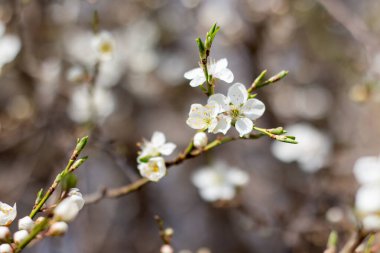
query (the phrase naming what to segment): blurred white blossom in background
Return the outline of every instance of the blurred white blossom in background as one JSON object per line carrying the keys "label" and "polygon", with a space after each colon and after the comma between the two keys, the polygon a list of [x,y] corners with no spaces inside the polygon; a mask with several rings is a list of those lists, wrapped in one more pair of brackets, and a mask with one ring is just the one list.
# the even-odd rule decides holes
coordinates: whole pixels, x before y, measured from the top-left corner
{"label": "blurred white blossom in background", "polygon": [[245,185],[249,182],[249,177],[248,173],[242,170],[235,167],[231,167],[222,161],[218,161],[209,166],[203,167],[198,170],[193,174],[192,179],[193,184],[198,188],[200,195],[205,201],[212,202],[220,200],[232,200],[236,196],[238,188],[239,188]]}
{"label": "blurred white blossom in background", "polygon": [[368,230],[380,230],[380,218],[379,214],[380,210],[380,161],[379,157],[371,156],[366,156],[358,159],[355,164],[353,170],[356,178],[360,185],[360,187],[356,194],[355,204],[356,210],[363,223],[363,227]]}
{"label": "blurred white blossom in background", "polygon": [[271,149],[274,156],[281,161],[286,163],[297,162],[301,169],[306,172],[311,173],[315,172],[326,166],[331,155],[332,143],[328,136],[316,128],[306,123],[299,123],[285,127],[287,134],[297,136],[298,145],[290,145],[286,143],[278,142],[273,142]]}
{"label": "blurred white blossom in background", "polygon": [[21,50],[21,41],[19,37],[15,35],[5,33],[5,24],[1,23],[0,24],[0,72],[4,65],[13,61]]}

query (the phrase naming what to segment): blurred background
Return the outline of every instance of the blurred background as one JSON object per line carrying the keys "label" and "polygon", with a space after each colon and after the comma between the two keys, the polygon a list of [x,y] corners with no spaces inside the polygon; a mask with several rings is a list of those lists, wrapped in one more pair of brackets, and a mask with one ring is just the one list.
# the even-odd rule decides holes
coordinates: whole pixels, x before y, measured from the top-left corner
{"label": "blurred background", "polygon": [[[213,23],[217,22],[221,29],[214,42],[211,57],[215,59],[227,58],[236,81],[249,85],[264,68],[271,76],[284,69],[290,74],[282,81],[259,91],[258,98],[266,104],[266,113],[255,123],[261,127],[286,126],[299,139],[301,148],[273,145],[273,141],[267,138],[229,143],[176,167],[158,183],[153,183],[130,195],[117,199],[108,199],[85,207],[63,238],[48,238],[25,252],[159,252],[161,243],[153,216],[158,213],[174,231],[173,246],[177,252],[221,253],[246,252],[322,252],[331,229],[337,229],[344,241],[353,226],[349,216],[357,186],[352,174],[352,168],[357,158],[366,155],[377,155],[380,147],[377,137],[380,133],[379,98],[380,51],[379,47],[380,19],[380,2],[375,0],[193,0],[0,0],[0,41],[0,200],[9,203],[17,202],[19,217],[27,215],[40,188],[48,186],[65,164],[78,136],[90,134],[90,143],[85,152],[91,157],[78,172],[79,187],[84,194],[95,192],[103,187],[116,187],[130,183],[140,177],[136,168],[137,142],[151,137],[154,131],[164,131],[168,140],[178,145],[173,158],[185,147],[195,132],[185,124],[191,103],[205,103],[206,99],[200,90],[190,87],[183,73],[197,66],[198,54],[194,38],[203,37]],[[249,173],[250,181],[231,204],[223,205],[203,201],[191,180],[192,175],[198,168],[219,160]],[[101,87],[96,117],[89,117],[82,103],[88,95],[77,81],[95,68],[95,57],[88,44],[92,34],[92,17],[95,10],[99,12],[100,28],[113,34],[115,48],[112,60],[100,64],[95,85]],[[225,93],[229,86],[219,81],[217,90]]]}

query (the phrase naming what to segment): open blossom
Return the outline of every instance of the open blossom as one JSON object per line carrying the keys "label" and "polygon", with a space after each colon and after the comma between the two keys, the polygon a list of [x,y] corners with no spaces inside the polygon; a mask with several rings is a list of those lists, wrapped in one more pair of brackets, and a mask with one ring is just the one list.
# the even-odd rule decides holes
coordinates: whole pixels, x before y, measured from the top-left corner
{"label": "open blossom", "polygon": [[200,104],[192,104],[190,109],[189,116],[186,122],[191,128],[198,130],[203,130],[208,129],[209,132],[213,132],[218,123],[218,121],[217,117],[220,111],[220,107],[219,106],[216,102],[212,101],[208,103],[208,104],[204,106]]}
{"label": "open blossom", "polygon": [[147,163],[142,163],[138,164],[138,169],[141,175],[151,181],[157,182],[158,181],[164,176],[166,175],[166,169],[165,160],[161,157],[153,157],[152,159],[151,157]]}
{"label": "open blossom", "polygon": [[249,177],[247,173],[237,168],[231,167],[223,162],[218,162],[210,166],[202,168],[194,173],[192,179],[193,184],[197,187],[202,198],[206,201],[213,202],[219,200],[232,200],[235,196],[237,192],[237,188],[245,185],[249,182]]}
{"label": "open blossom", "polygon": [[328,161],[332,147],[332,142],[325,134],[309,124],[302,123],[298,123],[285,128],[289,135],[293,135],[297,136],[298,144],[296,145],[289,145],[286,143],[278,142],[274,142],[271,149],[274,156],[283,162],[289,163],[292,162],[297,162],[302,170],[309,173],[313,173],[324,167]]}
{"label": "open blossom", "polygon": [[0,202],[0,226],[7,226],[11,224],[16,217],[17,215],[17,211],[16,204],[12,207],[6,203]]}
{"label": "open blossom", "polygon": [[153,157],[163,155],[167,156],[171,154],[177,146],[175,144],[170,142],[166,142],[166,138],[164,134],[161,132],[157,131],[155,132],[154,132],[150,141],[144,140],[143,141],[141,148],[142,149],[140,155],[139,154],[139,159],[145,157]]}
{"label": "open blossom", "polygon": [[241,137],[251,132],[253,128],[253,121],[262,116],[265,111],[265,105],[259,100],[254,98],[248,99],[249,94],[245,86],[239,83],[236,83],[228,89],[227,97],[222,94],[215,94],[209,97],[208,102],[216,102],[220,107],[223,114],[219,119],[218,124],[215,128],[213,132],[221,132],[225,134],[233,124]]}
{"label": "open blossom", "polygon": [[94,36],[91,42],[91,45],[96,54],[98,59],[102,61],[107,61],[112,59],[114,51],[115,46],[115,42],[112,35],[109,32],[103,31]]}
{"label": "open blossom", "polygon": [[[222,80],[228,83],[232,82],[234,78],[233,74],[230,69],[227,68],[228,63],[227,59],[223,58],[223,59],[219,60],[216,62],[212,62],[207,64],[208,70],[208,74],[215,78]],[[203,68],[195,68],[185,73],[184,76],[187,79],[191,80],[190,82],[190,86],[194,87],[202,85],[206,80],[204,73],[202,69]]]}

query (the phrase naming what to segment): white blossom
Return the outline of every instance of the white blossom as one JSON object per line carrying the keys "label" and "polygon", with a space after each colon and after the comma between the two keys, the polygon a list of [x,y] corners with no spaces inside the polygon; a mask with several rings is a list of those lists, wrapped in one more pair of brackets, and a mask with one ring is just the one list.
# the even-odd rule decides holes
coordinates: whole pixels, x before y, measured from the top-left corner
{"label": "white blossom", "polygon": [[25,218],[19,219],[18,224],[18,229],[20,230],[24,230],[31,231],[34,226],[34,221],[28,216],[23,217]]}
{"label": "white blossom", "polygon": [[300,123],[285,127],[288,134],[297,136],[298,145],[290,145],[286,143],[278,142],[273,142],[271,149],[274,156],[281,161],[286,163],[297,162],[302,170],[309,173],[313,173],[324,167],[327,163],[332,149],[332,142],[325,134],[309,124]]}
{"label": "white blossom", "polygon": [[6,203],[0,202],[0,226],[9,226],[17,216],[17,211],[16,204],[12,207]]}
{"label": "white blossom", "polygon": [[364,217],[362,221],[363,228],[366,230],[377,231],[379,231],[380,229],[380,217],[377,215],[369,215],[365,217]]}
{"label": "white blossom", "polygon": [[358,159],[355,164],[353,169],[355,177],[360,184],[372,184],[376,183],[380,184],[380,158],[376,156],[366,156]]}
{"label": "white blossom", "polygon": [[5,226],[0,226],[0,240],[5,241],[3,240],[8,240],[11,235],[9,228]]}
{"label": "white blossom", "polygon": [[361,186],[357,192],[355,201],[356,203],[356,208],[358,212],[363,214],[380,212],[380,184],[371,184],[369,185],[365,185]]}
{"label": "white blossom", "polygon": [[99,60],[104,61],[108,61],[112,59],[115,47],[115,42],[113,37],[109,32],[103,31],[94,36],[91,42],[91,45]]}
{"label": "white blossom", "polygon": [[18,244],[27,238],[29,234],[27,230],[20,230],[16,232],[15,232],[13,236],[14,241],[17,245]]}
{"label": "white blossom", "polygon": [[150,141],[148,141],[144,139],[141,148],[142,149],[140,155],[139,154],[139,159],[145,157],[153,157],[163,155],[167,156],[173,153],[174,149],[177,148],[175,144],[170,142],[166,142],[166,138],[164,134],[164,133],[157,131],[153,133],[153,134]]}
{"label": "white blossom", "polygon": [[68,109],[69,116],[76,122],[81,123],[87,122],[91,120],[102,121],[110,115],[114,111],[115,107],[115,103],[113,95],[111,91],[107,89],[95,86],[91,93],[89,87],[82,85],[75,88],[72,94],[71,100]]}
{"label": "white blossom", "polygon": [[216,102],[212,101],[208,103],[208,104],[204,106],[200,104],[192,104],[190,109],[189,116],[186,122],[191,128],[198,130],[204,130],[208,129],[208,132],[213,132],[218,123],[218,121],[217,116],[220,111],[220,107],[219,106]]}
{"label": "white blossom", "polygon": [[12,253],[13,251],[13,250],[11,246],[12,245],[5,243],[7,244],[1,244],[0,247],[0,253]]}
{"label": "white blossom", "polygon": [[[213,62],[207,64],[208,72],[208,74],[215,78],[222,80],[228,83],[232,82],[234,78],[233,74],[230,69],[227,68],[228,63],[227,59],[223,58],[223,59],[219,60],[216,62],[211,61]],[[190,82],[190,86],[194,87],[202,85],[206,80],[204,73],[202,69],[203,68],[195,68],[185,73],[184,76],[187,79],[191,80]]]}
{"label": "white blossom", "polygon": [[222,114],[218,119],[218,125],[214,128],[214,132],[221,132],[224,134],[228,131],[231,125],[234,125],[236,129],[241,137],[251,132],[253,128],[253,120],[255,120],[262,116],[265,111],[265,105],[259,100],[254,98],[248,99],[249,95],[247,90],[244,84],[236,83],[230,87],[227,94],[227,97],[222,94],[215,94],[209,97],[208,103],[215,102],[220,106]]}
{"label": "white blossom", "polygon": [[63,235],[67,232],[68,228],[68,224],[66,222],[60,221],[52,224],[49,229],[48,234],[51,236],[59,236]]}
{"label": "white blossom", "polygon": [[196,148],[200,149],[206,146],[208,142],[208,138],[206,133],[202,132],[198,132],[194,135],[193,139],[193,143]]}
{"label": "white blossom", "polygon": [[151,157],[147,163],[142,163],[138,164],[138,169],[141,175],[151,181],[157,182],[158,181],[164,176],[166,175],[166,169],[165,160],[161,157],[153,157],[152,159]]}
{"label": "white blossom", "polygon": [[235,197],[237,188],[243,186],[247,184],[249,180],[249,176],[246,172],[241,170],[237,168],[231,167],[223,162],[218,162],[210,166],[204,167],[194,173],[192,179],[193,184],[197,187],[202,198],[206,201],[213,202],[219,200],[231,200]]}
{"label": "white blossom", "polygon": [[79,209],[79,210],[83,208],[85,202],[83,198],[81,193],[80,193],[79,189],[75,188],[71,188],[68,194],[68,197],[76,203]]}

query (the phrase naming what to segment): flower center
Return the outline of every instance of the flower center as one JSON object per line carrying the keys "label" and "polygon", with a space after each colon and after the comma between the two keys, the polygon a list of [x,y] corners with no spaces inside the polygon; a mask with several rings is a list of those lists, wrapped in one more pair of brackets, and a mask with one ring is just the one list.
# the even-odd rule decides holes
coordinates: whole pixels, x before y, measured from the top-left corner
{"label": "flower center", "polygon": [[159,168],[157,164],[154,164],[152,167],[153,172],[157,173],[158,171],[159,173]]}
{"label": "flower center", "polygon": [[101,44],[100,49],[101,52],[106,54],[111,53],[113,48],[112,47],[111,43],[107,42],[105,42]]}

